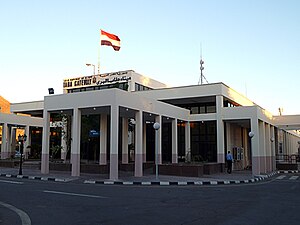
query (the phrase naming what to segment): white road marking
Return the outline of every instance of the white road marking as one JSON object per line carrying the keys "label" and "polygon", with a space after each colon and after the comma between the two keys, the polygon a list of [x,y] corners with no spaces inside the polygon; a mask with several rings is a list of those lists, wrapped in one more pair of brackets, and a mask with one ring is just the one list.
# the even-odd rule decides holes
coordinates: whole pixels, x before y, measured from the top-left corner
{"label": "white road marking", "polygon": [[0,205],[1,205],[13,211],[18,214],[21,220],[22,224],[23,225],[31,225],[31,221],[29,216],[23,211],[11,205],[1,202],[0,201]]}
{"label": "white road marking", "polygon": [[293,180],[299,179],[297,178],[300,176],[292,176],[288,179]]}
{"label": "white road marking", "polygon": [[57,194],[65,195],[74,196],[84,197],[95,198],[101,198],[103,199],[108,197],[93,195],[80,194],[76,193],[63,192],[55,191],[45,190],[42,192],[46,193]]}
{"label": "white road marking", "polygon": [[23,182],[10,181],[4,180],[0,180],[0,182],[4,183],[17,184],[23,184]]}
{"label": "white road marking", "polygon": [[285,175],[280,175],[282,176],[279,176],[275,179],[281,180],[287,176]]}

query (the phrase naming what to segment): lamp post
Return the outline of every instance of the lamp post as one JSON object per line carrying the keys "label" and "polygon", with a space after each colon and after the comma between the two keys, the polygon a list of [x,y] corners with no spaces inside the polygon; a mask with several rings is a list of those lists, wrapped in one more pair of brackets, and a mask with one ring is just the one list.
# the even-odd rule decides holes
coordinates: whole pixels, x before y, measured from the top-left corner
{"label": "lamp post", "polygon": [[20,158],[20,164],[19,171],[19,175],[22,175],[22,161],[23,153],[24,145],[24,141],[25,143],[27,139],[27,135],[26,134],[22,135],[19,134],[18,139],[19,144]]}
{"label": "lamp post", "polygon": [[95,65],[94,64],[86,63],[86,66],[93,66],[93,75],[95,75]]}
{"label": "lamp post", "polygon": [[153,127],[155,130],[155,153],[156,157],[155,159],[156,175],[156,180],[158,180],[158,130],[160,129],[160,125],[157,121],[156,123],[154,123]]}

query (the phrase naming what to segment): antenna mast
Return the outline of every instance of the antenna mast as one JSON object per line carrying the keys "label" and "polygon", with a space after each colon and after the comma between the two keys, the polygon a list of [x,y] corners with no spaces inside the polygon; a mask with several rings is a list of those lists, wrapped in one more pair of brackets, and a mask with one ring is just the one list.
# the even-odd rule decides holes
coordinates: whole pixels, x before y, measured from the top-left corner
{"label": "antenna mast", "polygon": [[198,82],[198,86],[200,83],[202,86],[203,82],[203,80],[204,78],[207,83],[208,83],[208,82],[204,75],[203,74],[204,67],[203,66],[204,62],[202,58],[202,44],[200,44],[200,78]]}

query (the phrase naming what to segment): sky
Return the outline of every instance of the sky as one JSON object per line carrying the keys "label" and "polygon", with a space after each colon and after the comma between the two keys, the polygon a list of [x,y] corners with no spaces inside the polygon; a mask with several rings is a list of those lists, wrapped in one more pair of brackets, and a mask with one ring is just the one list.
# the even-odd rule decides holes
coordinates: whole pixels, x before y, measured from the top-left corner
{"label": "sky", "polygon": [[[98,49],[100,49],[100,72],[104,73],[125,70],[131,70],[172,86],[197,85],[200,77],[200,56],[204,61],[204,75],[209,83],[222,82],[246,96],[254,102],[275,115],[278,115],[278,108],[283,108],[283,115],[300,114],[299,100],[298,96],[300,80],[300,0],[183,0],[153,0],[149,1],[137,0],[116,0],[112,1],[102,0],[0,0],[0,95],[12,103],[42,100],[48,93],[48,88],[53,87],[56,95],[63,92],[63,79],[90,75],[94,72],[92,67],[87,67],[86,63],[98,64]],[[99,47],[100,29],[118,35],[121,40],[121,48],[118,53],[108,46]]]}

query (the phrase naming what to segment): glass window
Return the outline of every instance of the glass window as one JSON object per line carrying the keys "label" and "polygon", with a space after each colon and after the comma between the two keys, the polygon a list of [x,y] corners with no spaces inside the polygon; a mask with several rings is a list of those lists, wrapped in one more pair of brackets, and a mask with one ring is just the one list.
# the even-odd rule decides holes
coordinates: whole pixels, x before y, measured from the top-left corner
{"label": "glass window", "polygon": [[72,92],[75,93],[76,92],[80,92],[80,88],[76,89],[72,89]]}
{"label": "glass window", "polygon": [[191,108],[191,114],[198,114],[199,112],[199,107],[195,106],[197,107],[194,106],[192,107]]}
{"label": "glass window", "polygon": [[206,113],[205,106],[200,106],[199,109],[199,113],[201,114],[205,114]]}
{"label": "glass window", "polygon": [[95,90],[95,87],[86,87],[86,91],[91,91]]}
{"label": "glass window", "polygon": [[216,113],[216,106],[214,105],[211,105],[207,106],[207,113]]}

